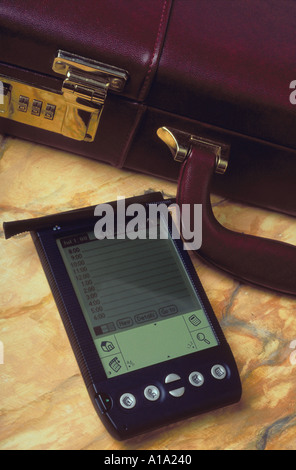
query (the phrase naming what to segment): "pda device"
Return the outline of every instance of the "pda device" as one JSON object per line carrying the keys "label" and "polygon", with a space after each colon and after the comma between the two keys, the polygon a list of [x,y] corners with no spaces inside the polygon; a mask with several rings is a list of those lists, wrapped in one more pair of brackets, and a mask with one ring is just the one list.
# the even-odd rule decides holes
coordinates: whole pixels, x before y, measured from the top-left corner
{"label": "pda device", "polygon": [[157,222],[159,237],[152,239],[142,236],[136,239],[120,236],[115,224],[115,238],[96,239],[94,228],[94,216],[79,218],[79,213],[74,217],[60,217],[57,225],[53,219],[31,231],[32,236],[92,402],[103,423],[112,436],[120,441],[183,419],[238,402],[241,397],[241,384],[236,363],[187,252],[180,239],[174,239],[171,234],[171,223],[159,215]]}

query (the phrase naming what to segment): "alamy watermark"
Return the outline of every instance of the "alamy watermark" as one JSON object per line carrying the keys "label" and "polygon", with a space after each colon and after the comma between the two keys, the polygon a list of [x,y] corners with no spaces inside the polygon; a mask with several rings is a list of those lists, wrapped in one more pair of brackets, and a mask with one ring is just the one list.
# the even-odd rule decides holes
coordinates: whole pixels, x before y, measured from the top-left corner
{"label": "alamy watermark", "polygon": [[169,205],[164,203],[154,204],[149,204],[148,209],[142,204],[136,203],[126,206],[125,199],[117,199],[117,207],[115,211],[111,204],[100,204],[95,209],[94,215],[100,218],[96,224],[94,229],[95,237],[100,240],[105,239],[114,239],[116,233],[116,238],[121,239],[128,238],[132,240],[137,239],[161,239],[168,238],[169,234],[168,230],[159,230],[158,220],[160,216],[164,221],[164,226],[168,226],[169,214],[171,214],[173,221],[171,232],[172,239],[180,239],[182,234],[185,249],[190,250],[197,250],[201,248],[202,242],[202,204],[197,204],[193,206],[189,204],[178,205],[174,203]]}
{"label": "alamy watermark", "polygon": [[292,105],[296,105],[296,80],[293,80],[290,84],[289,88],[293,90],[295,90],[290,93],[290,95],[289,100],[290,98],[290,102]]}

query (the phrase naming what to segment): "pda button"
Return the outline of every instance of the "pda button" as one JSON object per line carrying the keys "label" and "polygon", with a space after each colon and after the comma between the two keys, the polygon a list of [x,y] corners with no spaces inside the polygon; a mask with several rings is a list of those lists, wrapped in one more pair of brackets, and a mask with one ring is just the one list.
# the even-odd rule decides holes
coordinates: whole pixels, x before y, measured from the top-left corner
{"label": "pda button", "polygon": [[218,365],[213,366],[211,370],[211,373],[214,378],[218,380],[222,380],[226,378],[227,374],[227,372],[224,366],[218,364]]}
{"label": "pda button", "polygon": [[168,375],[167,375],[165,379],[165,383],[168,384],[176,381],[181,380],[181,378],[178,374],[172,373]]}
{"label": "pda button", "polygon": [[180,387],[180,388],[173,390],[169,391],[169,394],[174,397],[179,398],[183,396],[185,392],[185,387]]}
{"label": "pda button", "polygon": [[135,396],[130,393],[126,393],[121,396],[120,401],[121,406],[126,409],[130,409],[134,408],[136,404],[136,400]]}
{"label": "pda button", "polygon": [[100,409],[102,413],[105,413],[111,410],[112,406],[112,400],[110,396],[104,393],[101,393],[95,397],[95,400]]}
{"label": "pda button", "polygon": [[156,386],[152,385],[148,386],[147,386],[144,391],[144,395],[146,399],[153,402],[158,400],[160,396],[160,391]]}
{"label": "pda button", "polygon": [[204,378],[202,374],[198,372],[194,371],[189,376],[189,380],[190,384],[194,386],[195,387],[201,387],[204,383]]}

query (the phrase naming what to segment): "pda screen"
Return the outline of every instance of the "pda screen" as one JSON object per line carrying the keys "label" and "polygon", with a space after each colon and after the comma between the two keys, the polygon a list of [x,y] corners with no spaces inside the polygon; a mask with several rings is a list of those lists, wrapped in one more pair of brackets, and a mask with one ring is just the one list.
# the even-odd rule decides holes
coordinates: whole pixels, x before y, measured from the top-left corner
{"label": "pda screen", "polygon": [[110,378],[179,357],[217,346],[218,342],[215,333],[194,289],[174,243],[170,236],[157,239],[111,239],[97,240],[93,231],[57,239],[58,246],[106,374]]}

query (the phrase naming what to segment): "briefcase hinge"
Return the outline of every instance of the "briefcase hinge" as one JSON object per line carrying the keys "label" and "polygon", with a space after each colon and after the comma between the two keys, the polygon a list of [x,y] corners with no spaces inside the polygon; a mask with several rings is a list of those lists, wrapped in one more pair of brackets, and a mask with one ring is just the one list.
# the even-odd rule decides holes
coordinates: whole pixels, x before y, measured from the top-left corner
{"label": "briefcase hinge", "polygon": [[0,78],[0,116],[15,121],[45,130],[61,134],[66,137],[80,141],[92,142],[95,138],[109,90],[116,93],[122,92],[128,79],[128,73],[124,70],[60,50],[54,60],[52,68],[54,72],[64,77],[60,92],[38,87],[4,76]]}

